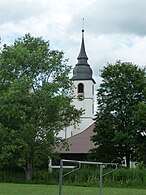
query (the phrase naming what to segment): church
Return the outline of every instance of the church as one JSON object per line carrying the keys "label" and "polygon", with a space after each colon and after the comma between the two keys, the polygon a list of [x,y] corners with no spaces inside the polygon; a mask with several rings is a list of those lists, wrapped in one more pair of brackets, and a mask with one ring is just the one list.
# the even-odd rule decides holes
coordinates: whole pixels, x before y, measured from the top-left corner
{"label": "church", "polygon": [[81,117],[80,118],[80,123],[67,127],[63,130],[60,133],[61,136],[67,140],[68,145],[68,149],[60,147],[58,152],[60,153],[62,158],[69,159],[85,159],[86,156],[90,150],[91,149],[95,147],[93,142],[91,140],[92,134],[93,136],[94,122],[94,101],[95,103],[94,95],[95,81],[93,78],[93,73],[92,69],[88,63],[88,59],[85,48],[84,37],[84,30],[82,30],[82,35],[81,46],[79,54],[77,58],[77,63],[73,69],[73,80],[74,88],[73,95],[74,93],[73,103],[77,109],[83,109],[84,111]]}

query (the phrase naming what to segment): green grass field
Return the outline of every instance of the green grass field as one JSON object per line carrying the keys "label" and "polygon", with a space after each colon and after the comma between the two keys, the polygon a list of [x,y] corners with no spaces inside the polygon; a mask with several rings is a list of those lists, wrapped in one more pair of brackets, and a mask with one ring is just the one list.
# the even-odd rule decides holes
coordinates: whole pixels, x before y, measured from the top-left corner
{"label": "green grass field", "polygon": [[[4,183],[0,183],[0,195],[58,195],[59,187],[55,185],[47,185],[29,184],[18,184]],[[63,186],[63,188],[62,195],[99,195],[99,188],[93,187],[83,187],[67,186]],[[112,188],[103,188],[102,193],[102,195],[146,195],[146,190],[138,189],[130,189]]]}

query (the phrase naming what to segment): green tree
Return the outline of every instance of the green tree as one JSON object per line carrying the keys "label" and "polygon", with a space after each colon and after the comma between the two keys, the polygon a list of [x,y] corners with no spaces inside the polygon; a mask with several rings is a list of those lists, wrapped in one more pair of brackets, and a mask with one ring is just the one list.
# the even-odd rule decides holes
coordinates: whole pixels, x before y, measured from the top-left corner
{"label": "green tree", "polygon": [[25,36],[16,40],[13,45],[9,46],[5,44],[1,49],[0,58],[0,164],[2,166],[11,162],[25,169],[26,180],[31,180],[32,176],[32,170],[35,165],[40,164],[42,161],[47,160],[48,156],[52,154],[55,146],[59,140],[57,137],[58,132],[66,126],[78,121],[81,111],[76,110],[72,104],[72,82],[69,77],[71,67],[67,65],[67,60],[64,59],[64,55],[62,51],[54,50],[49,50],[49,42],[44,40],[40,37],[36,38],[27,33]]}
{"label": "green tree", "polygon": [[[144,101],[139,103],[137,107],[137,109],[134,115],[134,119],[135,125],[136,125],[138,130],[137,131],[137,135],[136,140],[138,151],[136,152],[137,156],[137,158],[139,161],[143,161],[144,163],[145,168],[146,166],[146,87],[145,87],[144,94]],[[145,79],[145,86],[146,86],[146,77]]]}
{"label": "green tree", "polygon": [[130,164],[130,159],[134,158],[135,150],[135,138],[138,128],[134,123],[133,116],[136,111],[136,107],[138,103],[143,101],[144,97],[144,69],[137,66],[129,62],[124,62],[118,61],[114,64],[108,64],[101,72],[102,82],[97,92],[97,102],[96,125],[94,132],[93,141],[97,147],[93,152],[98,160],[122,162],[122,161],[125,156],[126,160],[127,168]]}

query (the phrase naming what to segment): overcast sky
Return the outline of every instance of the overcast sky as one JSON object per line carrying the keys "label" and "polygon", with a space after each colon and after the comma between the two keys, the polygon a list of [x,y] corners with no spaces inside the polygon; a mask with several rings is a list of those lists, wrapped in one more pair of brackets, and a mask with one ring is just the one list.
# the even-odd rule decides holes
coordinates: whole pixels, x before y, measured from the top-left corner
{"label": "overcast sky", "polygon": [[100,83],[100,71],[108,62],[113,64],[117,60],[132,62],[142,67],[146,65],[146,0],[5,0],[0,2],[0,35],[3,43],[7,43],[8,44],[13,43],[16,38],[21,37],[26,33],[30,33],[34,36],[41,36],[46,40],[50,40],[50,48],[55,49],[64,50],[66,58],[69,58],[69,64],[74,66],[77,62],[77,57],[79,53],[81,40],[82,18],[85,18],[84,26],[85,32],[85,45],[87,54],[89,59],[88,61],[92,68],[94,73],[94,79],[96,80],[97,84]]}

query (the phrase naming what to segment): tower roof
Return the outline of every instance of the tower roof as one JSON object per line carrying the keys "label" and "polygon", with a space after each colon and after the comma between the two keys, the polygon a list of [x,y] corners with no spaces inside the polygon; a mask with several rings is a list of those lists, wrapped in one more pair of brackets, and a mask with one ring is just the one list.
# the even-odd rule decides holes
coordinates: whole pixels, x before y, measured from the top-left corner
{"label": "tower roof", "polygon": [[88,59],[85,48],[84,37],[84,30],[82,30],[82,38],[80,51],[78,57],[77,56],[78,61],[73,70],[73,80],[93,80],[94,84],[95,82],[92,77],[93,73],[91,68],[87,61]]}
{"label": "tower roof", "polygon": [[85,64],[88,65],[87,61],[88,59],[85,49],[84,38],[84,30],[82,30],[82,39],[80,52],[77,58],[78,59],[78,63],[76,64],[85,65]]}

